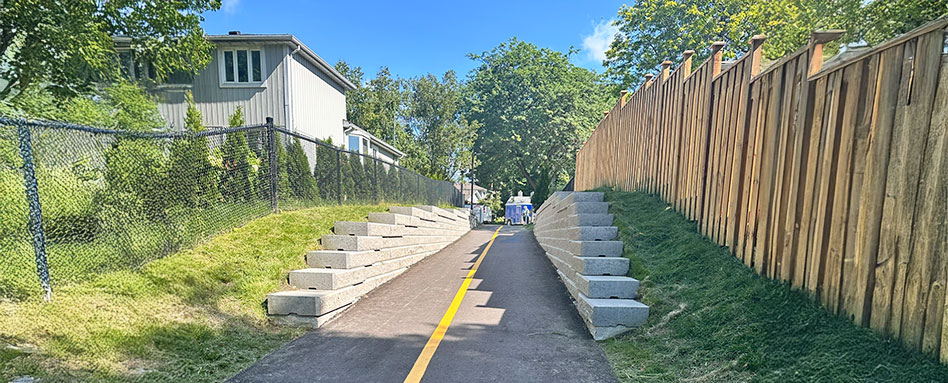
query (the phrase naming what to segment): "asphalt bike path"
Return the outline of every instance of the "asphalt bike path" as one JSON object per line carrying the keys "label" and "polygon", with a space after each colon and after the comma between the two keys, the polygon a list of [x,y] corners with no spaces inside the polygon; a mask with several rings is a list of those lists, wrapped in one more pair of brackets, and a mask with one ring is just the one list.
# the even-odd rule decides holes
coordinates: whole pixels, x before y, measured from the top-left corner
{"label": "asphalt bike path", "polygon": [[530,232],[519,226],[481,225],[439,252],[418,263],[397,278],[373,291],[327,325],[304,335],[267,356],[233,378],[233,382],[606,382],[617,381],[600,347],[591,339],[552,266]]}

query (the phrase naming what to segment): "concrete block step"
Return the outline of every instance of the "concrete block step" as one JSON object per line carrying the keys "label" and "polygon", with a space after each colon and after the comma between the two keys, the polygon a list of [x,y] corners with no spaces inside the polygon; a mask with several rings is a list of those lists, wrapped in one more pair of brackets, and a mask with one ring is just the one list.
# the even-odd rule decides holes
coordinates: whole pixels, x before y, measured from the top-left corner
{"label": "concrete block step", "polygon": [[353,302],[370,291],[404,272],[404,268],[367,279],[363,283],[336,290],[312,290],[306,289],[283,291],[269,294],[267,300],[267,311],[269,315],[295,315],[309,317],[314,317],[326,314]]}
{"label": "concrete block step", "polygon": [[419,207],[397,206],[389,207],[389,212],[397,214],[409,215],[433,222],[438,222],[444,224],[461,227],[468,226],[467,222],[444,217],[434,212],[427,211]]}
{"label": "concrete block step", "polygon": [[625,276],[590,276],[577,274],[576,284],[580,291],[589,298],[616,299],[633,299],[637,297],[637,290],[639,286],[639,281],[633,278]]}
{"label": "concrete block step", "polygon": [[458,218],[464,221],[468,221],[470,217],[472,211],[468,208],[458,208],[456,209],[450,209],[449,211],[454,213]]}
{"label": "concrete block step", "polygon": [[548,209],[558,206],[562,199],[573,192],[565,192],[559,191],[551,194],[547,199],[535,212],[538,217],[542,214]]}
{"label": "concrete block step", "polygon": [[430,228],[370,222],[352,222],[338,221],[334,223],[333,233],[337,235],[364,236],[406,236],[439,235],[443,236],[450,235],[461,235],[468,231],[458,228],[449,227],[441,228]]}
{"label": "concrete block step", "polygon": [[538,241],[564,250],[575,256],[590,257],[618,257],[622,256],[624,243],[621,241],[577,241],[561,238],[538,236]]}
{"label": "concrete block step", "polygon": [[330,322],[343,312],[352,306],[354,302],[336,309],[328,313],[318,316],[301,316],[293,314],[279,315],[270,314],[269,319],[272,322],[278,325],[285,326],[290,326],[316,328],[320,327]]}
{"label": "concrete block step", "polygon": [[618,229],[614,226],[581,226],[579,227],[574,227],[558,229],[544,230],[540,231],[534,230],[537,237],[550,237],[567,239],[577,241],[607,241],[615,239],[618,234]]}
{"label": "concrete block step", "polygon": [[444,223],[440,221],[424,219],[417,217],[408,215],[389,212],[373,212],[368,215],[368,222],[401,225],[418,227],[437,228],[445,228],[461,230],[470,230],[469,224]]}
{"label": "concrete block step", "polygon": [[461,236],[460,235],[446,236],[414,236],[392,237],[368,236],[328,235],[321,236],[321,245],[323,249],[330,250],[364,251],[365,250],[380,250],[389,248],[422,244],[431,243],[452,242]]}
{"label": "concrete block step", "polygon": [[604,192],[572,192],[562,199],[560,201],[561,204],[571,204],[577,202],[602,202],[604,199]]}
{"label": "concrete block step", "polygon": [[559,273],[568,291],[572,297],[580,315],[594,339],[603,340],[642,325],[647,321],[649,313],[649,307],[632,299],[601,299],[589,298],[580,292],[575,284],[563,275]]}
{"label": "concrete block step", "polygon": [[540,218],[549,222],[557,221],[567,215],[580,214],[603,214],[608,212],[608,202],[603,202],[602,193],[569,193],[557,200],[553,198],[548,199],[546,203],[537,211],[538,223],[540,222]]}
{"label": "concrete block step", "polygon": [[430,251],[388,260],[359,268],[343,269],[309,268],[291,271],[289,275],[289,284],[300,289],[327,290],[335,290],[360,283],[369,278],[413,265],[434,252]]}
{"label": "concrete block step", "polygon": [[636,297],[639,281],[633,278],[622,275],[618,276],[609,276],[583,275],[579,273],[572,266],[568,260],[557,257],[548,252],[547,255],[559,272],[573,283],[579,291],[589,297],[596,298],[624,298],[631,299]]}
{"label": "concrete block step", "polygon": [[580,294],[580,299],[577,301],[579,310],[585,312],[589,322],[595,326],[616,326],[618,325],[632,327],[640,326],[646,322],[648,317],[649,307],[633,299],[600,299],[590,298]]}
{"label": "concrete block step", "polygon": [[540,245],[546,252],[567,264],[573,270],[578,274],[587,275],[624,276],[628,273],[630,263],[628,258],[622,257],[586,257],[576,256],[557,247],[546,245]]}
{"label": "concrete block step", "polygon": [[608,213],[609,206],[609,202],[578,202],[568,205],[562,205],[554,212],[557,214],[571,215],[578,214],[604,214]]}
{"label": "concrete block step", "polygon": [[[447,209],[443,209],[439,207],[430,205],[422,205],[417,207],[422,208],[420,209],[427,211],[445,219],[456,221],[461,221],[461,217],[457,215],[453,212]],[[450,210],[455,210],[454,208]]]}
{"label": "concrete block step", "polygon": [[393,247],[377,251],[373,250],[363,251],[347,251],[327,250],[311,251],[306,253],[306,262],[309,267],[316,268],[349,269],[361,267],[396,258],[427,252],[435,252],[440,250],[447,246],[451,242],[441,242],[437,243],[427,243],[416,245]]}
{"label": "concrete block step", "polygon": [[435,221],[425,220],[420,219],[420,218],[407,215],[387,212],[373,212],[368,214],[368,222],[377,223],[418,227],[437,228],[441,228],[444,226]]}
{"label": "concrete block step", "polygon": [[544,230],[568,228],[583,226],[613,226],[613,214],[576,214],[550,221],[547,217],[543,217],[543,221],[538,221],[537,228],[542,231]]}

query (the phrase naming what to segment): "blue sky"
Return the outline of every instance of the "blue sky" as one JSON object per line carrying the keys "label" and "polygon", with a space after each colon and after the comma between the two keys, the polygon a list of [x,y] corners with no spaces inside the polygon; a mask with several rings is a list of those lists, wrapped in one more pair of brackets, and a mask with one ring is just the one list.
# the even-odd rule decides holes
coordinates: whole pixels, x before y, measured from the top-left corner
{"label": "blue sky", "polygon": [[502,1],[488,0],[473,2],[437,1],[348,1],[223,0],[223,9],[205,15],[204,29],[210,34],[224,34],[231,30],[239,30],[243,33],[292,33],[323,58],[332,64],[341,59],[361,68],[371,78],[381,66],[388,66],[393,73],[401,77],[411,77],[429,73],[441,74],[453,68],[463,78],[476,64],[465,55],[485,51],[512,37],[564,52],[572,46],[582,51],[572,57],[573,63],[601,72],[602,53],[615,30],[608,25],[624,2],[620,1]]}

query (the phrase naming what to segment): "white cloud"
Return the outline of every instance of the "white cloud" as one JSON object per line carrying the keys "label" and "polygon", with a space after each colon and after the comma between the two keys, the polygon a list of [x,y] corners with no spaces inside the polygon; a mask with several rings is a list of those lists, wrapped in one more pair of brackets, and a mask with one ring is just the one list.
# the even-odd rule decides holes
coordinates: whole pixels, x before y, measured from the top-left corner
{"label": "white cloud", "polygon": [[589,60],[602,61],[606,59],[606,54],[614,37],[619,31],[617,27],[612,24],[612,20],[604,20],[595,26],[592,34],[585,36],[583,40],[583,48]]}
{"label": "white cloud", "polygon": [[232,14],[236,12],[238,7],[240,3],[240,0],[222,0],[222,4],[221,8],[225,13]]}

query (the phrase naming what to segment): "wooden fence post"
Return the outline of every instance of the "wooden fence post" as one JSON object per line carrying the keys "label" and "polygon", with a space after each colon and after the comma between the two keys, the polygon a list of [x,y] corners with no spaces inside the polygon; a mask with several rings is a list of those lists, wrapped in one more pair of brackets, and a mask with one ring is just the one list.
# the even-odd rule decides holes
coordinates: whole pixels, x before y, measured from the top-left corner
{"label": "wooden fence post", "polygon": [[825,43],[833,41],[841,37],[846,32],[843,30],[821,30],[812,32],[809,44],[809,63],[807,76],[811,76],[822,70],[823,58],[823,47]]}

